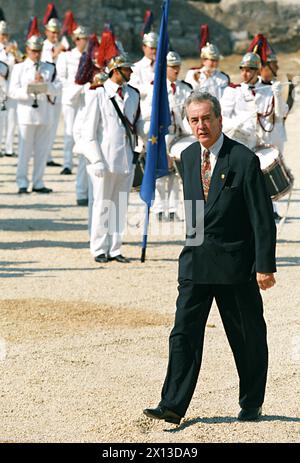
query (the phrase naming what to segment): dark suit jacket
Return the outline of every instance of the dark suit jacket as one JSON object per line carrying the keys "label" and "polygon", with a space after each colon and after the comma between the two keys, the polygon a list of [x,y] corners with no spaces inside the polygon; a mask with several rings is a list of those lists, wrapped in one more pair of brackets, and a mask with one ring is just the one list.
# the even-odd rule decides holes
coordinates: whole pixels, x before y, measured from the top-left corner
{"label": "dark suit jacket", "polygon": [[[204,240],[201,245],[193,246],[185,246],[179,258],[179,279],[193,280],[194,283],[209,284],[234,284],[249,281],[256,272],[269,273],[276,271],[275,253],[276,239],[276,228],[273,216],[272,202],[266,190],[264,177],[261,171],[258,157],[245,146],[224,136],[224,142],[218,156],[211,180],[207,202],[204,207]],[[204,200],[201,178],[201,148],[199,142],[195,142],[181,153],[181,159],[183,178],[184,199],[189,200],[193,207],[193,226],[195,227],[196,217],[195,208],[196,200]]]}

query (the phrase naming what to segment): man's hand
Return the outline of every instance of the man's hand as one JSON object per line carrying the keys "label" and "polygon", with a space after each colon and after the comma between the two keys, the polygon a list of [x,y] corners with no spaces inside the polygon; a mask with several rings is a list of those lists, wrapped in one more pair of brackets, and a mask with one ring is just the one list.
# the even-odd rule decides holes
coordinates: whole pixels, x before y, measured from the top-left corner
{"label": "man's hand", "polygon": [[275,278],[273,273],[257,273],[256,278],[257,276],[257,282],[259,286],[260,289],[265,290],[266,290],[274,286],[276,282]]}
{"label": "man's hand", "polygon": [[99,162],[97,162],[93,164],[89,164],[87,167],[87,170],[93,175],[99,178],[102,178],[104,175],[104,167],[103,163]]}

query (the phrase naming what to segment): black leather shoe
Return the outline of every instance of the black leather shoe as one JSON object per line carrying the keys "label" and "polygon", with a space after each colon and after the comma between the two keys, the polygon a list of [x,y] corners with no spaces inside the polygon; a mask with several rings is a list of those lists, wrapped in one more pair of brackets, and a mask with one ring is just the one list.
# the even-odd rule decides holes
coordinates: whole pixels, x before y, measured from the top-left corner
{"label": "black leather shoe", "polygon": [[71,169],[70,169],[66,167],[59,173],[62,175],[71,175],[72,173]]}
{"label": "black leather shoe", "polygon": [[29,194],[29,190],[28,192],[27,188],[19,188],[18,193],[19,194]]}
{"label": "black leather shoe", "polygon": [[16,158],[17,156],[17,154],[15,153],[5,153],[5,156],[8,157],[12,157]]}
{"label": "black leather shoe", "polygon": [[257,407],[259,408],[242,408],[238,416],[238,420],[241,421],[253,421],[258,420],[262,413],[262,407]]}
{"label": "black leather shoe", "polygon": [[80,206],[88,206],[88,199],[77,199],[77,205]]}
{"label": "black leather shoe", "polygon": [[60,167],[63,165],[61,164],[56,162],[52,160],[53,161],[48,161],[47,164],[47,166]]}
{"label": "black leather shoe", "polygon": [[52,192],[54,191],[50,188],[44,187],[40,188],[32,188],[32,192],[40,193],[43,194],[47,194]]}
{"label": "black leather shoe", "polygon": [[111,261],[116,261],[120,263],[130,263],[130,260],[129,259],[125,257],[120,254],[121,255],[118,255],[114,257],[109,257],[108,260]]}
{"label": "black leather shoe", "polygon": [[183,418],[174,412],[162,406],[157,406],[159,407],[153,409],[147,408],[149,409],[144,409],[143,412],[147,417],[154,419],[163,420],[170,423],[176,424],[180,424],[181,418]]}
{"label": "black leather shoe", "polygon": [[105,254],[101,254],[98,256],[96,256],[94,260],[99,263],[107,263],[108,261],[108,259],[106,255]]}

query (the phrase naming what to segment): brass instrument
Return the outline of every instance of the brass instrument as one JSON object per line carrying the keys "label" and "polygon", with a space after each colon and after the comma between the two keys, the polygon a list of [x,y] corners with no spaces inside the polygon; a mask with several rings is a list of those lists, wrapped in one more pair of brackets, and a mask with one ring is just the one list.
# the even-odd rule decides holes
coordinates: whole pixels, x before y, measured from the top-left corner
{"label": "brass instrument", "polygon": [[24,56],[22,52],[19,50],[17,42],[15,40],[11,40],[13,41],[8,42],[5,48],[6,53],[10,53],[14,56],[16,63],[22,62],[24,60]]}

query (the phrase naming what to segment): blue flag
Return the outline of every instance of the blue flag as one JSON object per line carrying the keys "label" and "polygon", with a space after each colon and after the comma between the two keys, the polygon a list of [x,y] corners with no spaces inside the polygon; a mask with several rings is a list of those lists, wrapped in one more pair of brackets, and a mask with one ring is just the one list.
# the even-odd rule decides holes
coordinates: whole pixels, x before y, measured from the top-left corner
{"label": "blue flag", "polygon": [[156,179],[168,174],[168,164],[166,152],[165,136],[168,132],[168,128],[171,122],[166,81],[166,56],[168,52],[168,35],[167,28],[168,20],[169,0],[164,0],[163,7],[156,58],[155,71],[150,128],[147,145],[147,151],[145,169],[140,192],[141,199],[151,208],[151,201],[154,200]]}

